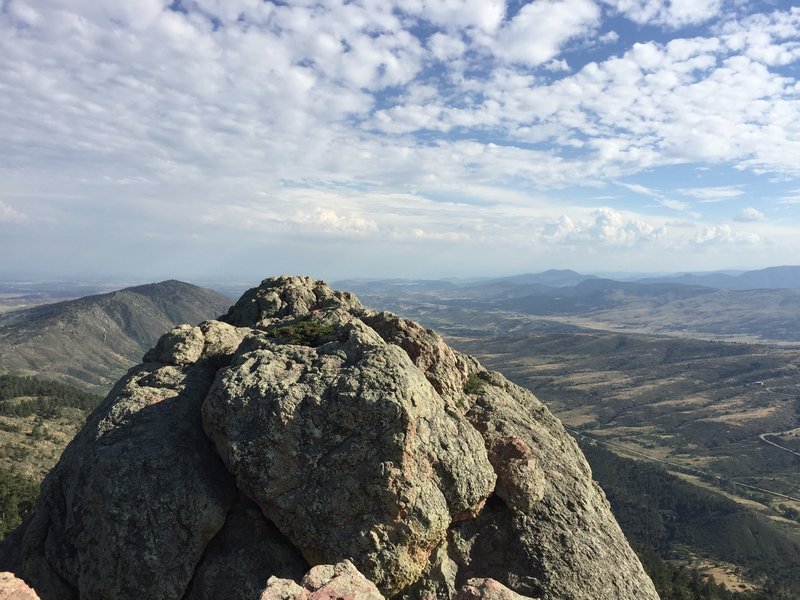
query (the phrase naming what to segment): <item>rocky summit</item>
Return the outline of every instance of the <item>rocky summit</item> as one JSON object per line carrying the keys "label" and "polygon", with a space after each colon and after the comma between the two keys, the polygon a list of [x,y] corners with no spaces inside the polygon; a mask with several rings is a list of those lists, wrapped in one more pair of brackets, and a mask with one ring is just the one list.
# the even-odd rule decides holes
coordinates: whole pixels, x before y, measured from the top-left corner
{"label": "rocky summit", "polygon": [[92,415],[45,480],[34,514],[0,545],[0,570],[13,572],[45,600],[184,599],[271,600],[297,598],[508,599],[539,598],[543,600],[656,599],[657,594],[619,528],[579,449],[546,407],[530,393],[452,349],[434,332],[393,314],[365,309],[354,296],[305,277],[278,277],[250,290],[220,319],[171,329],[117,384]]}

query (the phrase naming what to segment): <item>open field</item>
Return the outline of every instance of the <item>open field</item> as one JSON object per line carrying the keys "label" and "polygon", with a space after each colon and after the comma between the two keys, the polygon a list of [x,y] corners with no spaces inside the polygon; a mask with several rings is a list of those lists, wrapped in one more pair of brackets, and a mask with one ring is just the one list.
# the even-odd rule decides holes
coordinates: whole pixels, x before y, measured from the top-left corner
{"label": "open field", "polygon": [[717,583],[722,585],[730,591],[745,592],[752,592],[757,590],[758,586],[754,582],[750,581],[743,576],[740,568],[733,564],[716,561],[700,560],[692,562],[696,568],[710,577]]}
{"label": "open field", "polygon": [[[480,337],[457,336],[450,339],[454,346],[479,357],[487,366],[502,371],[512,380],[534,391],[568,425],[640,451],[656,459],[667,460],[686,467],[700,469],[729,480],[771,489],[790,496],[800,497],[800,458],[763,442],[758,436],[770,432],[789,432],[799,426],[798,411],[800,404],[800,351],[766,346],[626,335],[606,332],[582,332]],[[790,445],[798,440],[788,433],[779,439]]]}

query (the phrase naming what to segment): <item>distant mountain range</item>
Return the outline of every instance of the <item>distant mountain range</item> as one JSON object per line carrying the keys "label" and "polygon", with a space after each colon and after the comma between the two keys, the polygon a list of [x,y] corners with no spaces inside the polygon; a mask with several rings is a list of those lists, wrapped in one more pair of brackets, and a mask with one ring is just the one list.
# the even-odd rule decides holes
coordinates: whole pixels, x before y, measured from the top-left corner
{"label": "distant mountain range", "polygon": [[800,266],[780,266],[757,270],[740,272],[732,271],[721,271],[702,273],[689,272],[670,275],[629,278],[612,278],[580,273],[569,269],[551,269],[543,272],[493,278],[467,279],[351,279],[335,282],[336,286],[362,293],[377,293],[393,291],[432,291],[481,289],[494,288],[504,289],[523,286],[572,287],[588,280],[601,279],[618,282],[648,284],[674,284],[732,290],[777,289],[800,289]]}
{"label": "distant mountain range", "polygon": [[225,312],[232,303],[231,299],[217,292],[178,281],[170,280],[77,299],[0,314],[0,372],[31,374],[68,383],[97,392],[104,392],[131,366],[140,361],[144,352],[151,347],[164,332],[180,323],[195,323],[215,317]]}
{"label": "distant mountain range", "polygon": [[737,275],[733,275],[726,273],[717,272],[698,274],[689,273],[666,277],[638,279],[639,283],[676,283],[690,285],[696,285],[721,289],[738,290],[761,289],[800,289],[800,266],[779,266],[759,270],[747,271]]}
{"label": "distant mountain range", "polygon": [[[800,267],[786,266],[736,274],[724,273],[692,274],[624,281],[602,278],[566,270],[552,270],[541,273],[476,281],[441,280],[425,281],[350,281],[349,285],[367,304],[412,315],[435,326],[430,316],[440,312],[445,322],[471,323],[477,327],[489,322],[496,323],[500,314],[544,319],[550,328],[554,323],[594,329],[700,337],[733,341],[800,343]],[[472,317],[454,316],[454,311],[472,311]]]}

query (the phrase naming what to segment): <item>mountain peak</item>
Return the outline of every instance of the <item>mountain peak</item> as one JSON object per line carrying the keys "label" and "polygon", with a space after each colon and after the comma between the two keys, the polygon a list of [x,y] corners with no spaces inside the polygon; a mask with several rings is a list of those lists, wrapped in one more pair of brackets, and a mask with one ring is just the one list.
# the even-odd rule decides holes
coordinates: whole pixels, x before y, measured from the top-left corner
{"label": "mountain peak", "polygon": [[30,583],[43,600],[77,598],[245,599],[263,595],[303,598],[341,576],[352,585],[398,599],[471,597],[508,598],[656,600],[656,592],[623,536],[577,445],[550,412],[529,392],[450,348],[436,333],[397,315],[365,309],[354,296],[303,276],[270,278],[245,293],[222,319],[172,328],[118,384],[88,420],[45,481],[34,515],[0,545],[0,565]]}
{"label": "mountain peak", "polygon": [[362,308],[360,303],[353,293],[345,292],[335,292],[325,283],[308,277],[284,275],[263,280],[259,286],[248,290],[220,320],[237,326],[256,327],[263,327],[280,319],[303,317],[315,311],[336,308],[346,310]]}

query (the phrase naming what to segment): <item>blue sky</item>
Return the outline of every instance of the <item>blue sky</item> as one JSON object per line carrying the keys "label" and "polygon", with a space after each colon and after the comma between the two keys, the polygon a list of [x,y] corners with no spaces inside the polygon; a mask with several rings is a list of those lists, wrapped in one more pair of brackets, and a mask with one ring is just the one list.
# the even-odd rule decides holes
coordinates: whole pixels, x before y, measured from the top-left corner
{"label": "blue sky", "polygon": [[254,279],[287,271],[322,277],[421,277],[491,275],[568,267],[584,271],[673,271],[751,268],[800,262],[800,8],[787,1],[657,0],[394,0],[265,2],[261,0],[2,0],[0,31],[0,273],[39,276],[113,275],[143,278]]}

